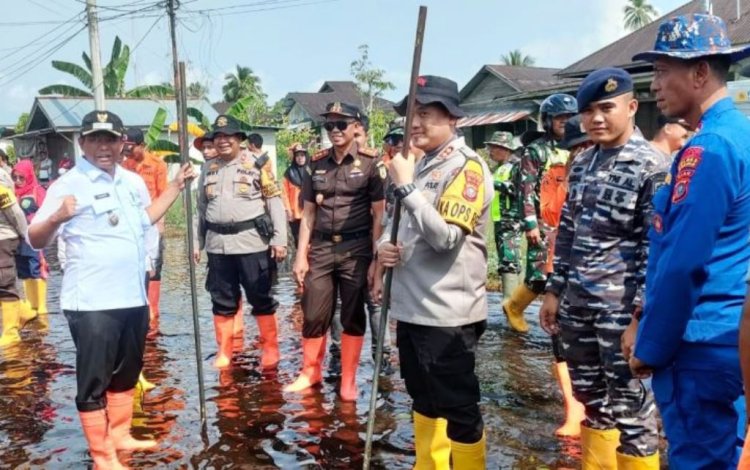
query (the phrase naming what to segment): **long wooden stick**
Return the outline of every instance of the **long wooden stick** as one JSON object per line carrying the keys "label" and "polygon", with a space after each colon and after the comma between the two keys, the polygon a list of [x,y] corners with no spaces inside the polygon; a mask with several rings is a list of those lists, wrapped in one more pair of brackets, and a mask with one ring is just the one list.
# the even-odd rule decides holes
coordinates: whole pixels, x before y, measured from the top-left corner
{"label": "long wooden stick", "polygon": [[[371,461],[372,443],[374,429],[379,379],[382,362],[382,355],[385,331],[388,326],[388,314],[393,273],[391,268],[387,268],[385,274],[381,306],[381,314],[379,323],[369,410],[365,443],[363,470],[369,470]],[[415,97],[420,66],[427,12],[427,6],[420,6],[419,11],[415,41],[409,90],[407,98],[407,104],[404,134],[404,148],[407,153],[410,149],[412,116],[415,103]],[[396,199],[393,211],[392,227],[390,237],[391,243],[396,245],[401,212],[401,200]]]}

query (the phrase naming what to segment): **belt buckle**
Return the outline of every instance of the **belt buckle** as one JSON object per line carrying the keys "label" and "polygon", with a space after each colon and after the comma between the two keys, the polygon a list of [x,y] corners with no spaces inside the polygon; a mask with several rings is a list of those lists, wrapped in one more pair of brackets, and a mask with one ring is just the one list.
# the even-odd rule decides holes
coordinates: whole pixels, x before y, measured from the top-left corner
{"label": "belt buckle", "polygon": [[332,242],[337,244],[342,242],[343,240],[343,239],[342,235],[338,234],[334,234],[331,238]]}

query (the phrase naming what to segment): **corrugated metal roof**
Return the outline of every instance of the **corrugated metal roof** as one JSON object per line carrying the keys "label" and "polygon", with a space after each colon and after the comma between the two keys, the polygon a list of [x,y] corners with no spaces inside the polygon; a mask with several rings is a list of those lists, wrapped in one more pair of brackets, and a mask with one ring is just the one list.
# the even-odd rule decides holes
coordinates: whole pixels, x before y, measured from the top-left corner
{"label": "corrugated metal roof", "polygon": [[528,111],[510,111],[512,112],[490,113],[486,113],[473,116],[469,116],[462,118],[457,121],[457,127],[467,127],[480,126],[498,123],[514,122],[524,118],[532,114]]}
{"label": "corrugated metal roof", "polygon": [[[39,96],[35,100],[29,121],[29,126],[26,131],[34,131],[42,127],[37,124],[44,120],[34,119],[36,113],[42,113],[52,128],[56,131],[75,129],[79,128],[84,115],[94,110],[94,98],[81,97]],[[176,105],[174,100],[130,99],[106,99],[106,109],[116,114],[122,119],[124,126],[149,127],[159,107],[166,109],[168,114],[167,123],[177,121]],[[218,114],[208,101],[202,100],[188,100],[188,106],[198,109],[212,122]]]}
{"label": "corrugated metal roof", "polygon": [[515,88],[519,91],[529,91],[558,84],[562,81],[555,75],[561,70],[556,68],[532,67],[497,65],[486,65],[492,72],[503,77]]}
{"label": "corrugated metal roof", "polygon": [[[290,103],[287,107],[287,112],[292,109],[293,103],[300,105],[315,124],[322,123],[325,119],[319,115],[324,112],[327,104],[335,101],[346,102],[354,105],[361,106],[361,97],[354,82],[350,81],[326,81],[317,93],[293,92],[287,94],[285,100]],[[374,107],[381,110],[393,112],[393,103],[387,100],[380,98],[374,99]]]}
{"label": "corrugated metal roof", "polygon": [[[637,53],[653,49],[659,24],[665,19],[679,15],[703,12],[703,0],[694,0],[666,14],[660,18],[597,51],[560,71],[561,76],[581,76],[599,68],[614,66],[626,68],[631,68],[647,65],[642,62],[633,63],[632,57]],[[730,38],[734,45],[750,43],[750,2],[746,1],[740,2],[741,15],[739,21],[736,20],[737,0],[712,0],[713,14],[722,17],[726,22]]]}

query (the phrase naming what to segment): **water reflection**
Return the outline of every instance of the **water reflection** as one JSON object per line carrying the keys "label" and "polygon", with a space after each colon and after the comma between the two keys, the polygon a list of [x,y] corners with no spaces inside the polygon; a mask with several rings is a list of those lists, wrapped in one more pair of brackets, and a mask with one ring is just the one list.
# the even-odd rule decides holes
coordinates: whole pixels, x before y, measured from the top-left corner
{"label": "water reflection", "polygon": [[[173,238],[168,242],[159,330],[148,337],[144,373],[157,387],[138,396],[133,426],[134,436],[157,438],[162,444],[156,449],[124,456],[130,465],[137,468],[234,468],[271,469],[360,468],[373,366],[365,353],[357,376],[361,396],[357,403],[341,403],[336,394],[336,379],[327,374],[322,384],[303,394],[282,394],[282,385],[293,381],[300,366],[301,313],[293,282],[282,272],[275,292],[282,306],[278,313],[281,360],[278,372],[261,374],[257,324],[246,314],[244,343],[230,370],[219,373],[211,365],[216,348],[208,295],[203,291],[205,268],[197,269],[208,418],[205,433],[201,432],[190,297],[183,241]],[[562,404],[551,372],[552,362],[548,338],[535,326],[529,336],[520,336],[504,328],[498,294],[490,294],[490,325],[480,345],[477,363],[483,398],[481,405],[487,425],[488,468],[575,468],[580,453],[576,441],[560,441],[552,435],[562,416]],[[24,342],[0,355],[0,461],[4,467],[79,468],[90,463],[75,409],[74,349],[63,315],[51,313],[47,332],[33,326],[23,331]],[[374,447],[374,469],[410,469],[414,464],[410,401],[399,376],[381,377]],[[56,311],[60,278],[55,272],[50,279],[50,308]],[[362,349],[370,351],[369,334]],[[536,325],[535,312],[527,318]]]}

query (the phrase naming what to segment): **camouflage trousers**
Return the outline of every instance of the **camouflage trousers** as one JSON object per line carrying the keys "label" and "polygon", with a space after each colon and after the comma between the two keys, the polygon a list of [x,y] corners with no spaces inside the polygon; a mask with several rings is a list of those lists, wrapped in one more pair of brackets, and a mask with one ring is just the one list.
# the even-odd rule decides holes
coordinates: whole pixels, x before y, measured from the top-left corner
{"label": "camouflage trousers", "polygon": [[646,389],[642,381],[633,377],[621,351],[621,336],[631,319],[631,312],[572,307],[563,303],[558,317],[564,353],[571,375],[574,396],[585,406],[586,418],[583,424],[589,428],[602,430],[616,428],[621,432],[618,452],[628,455],[645,456],[655,453],[658,447],[658,438],[655,403],[652,392]]}
{"label": "camouflage trousers", "polygon": [[526,266],[524,282],[530,289],[538,294],[543,293],[548,275],[546,266],[548,253],[548,247],[546,233],[543,227],[539,227],[541,235],[541,242],[535,246],[530,241],[527,245],[526,258]]}
{"label": "camouflage trousers", "polygon": [[495,240],[498,258],[498,274],[507,274],[505,273],[517,274],[521,272],[521,239],[522,235],[521,226],[521,222],[517,220],[504,219],[494,223],[495,236]]}

